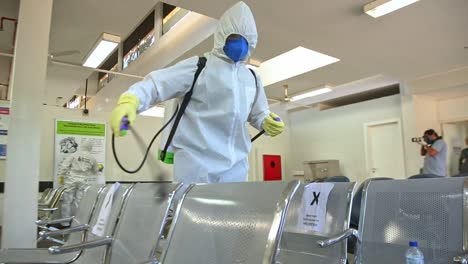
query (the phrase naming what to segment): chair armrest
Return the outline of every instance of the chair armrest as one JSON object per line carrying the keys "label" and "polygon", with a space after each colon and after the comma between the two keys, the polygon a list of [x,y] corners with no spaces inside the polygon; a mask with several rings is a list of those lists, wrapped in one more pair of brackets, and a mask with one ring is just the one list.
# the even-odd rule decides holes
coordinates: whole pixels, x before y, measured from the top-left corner
{"label": "chair armrest", "polygon": [[113,239],[112,237],[106,237],[106,238],[95,240],[90,241],[78,244],[61,247],[55,246],[48,248],[48,252],[51,254],[61,254],[79,251],[86,249],[95,248],[97,247],[110,245],[112,243]]}
{"label": "chair armrest", "polygon": [[57,208],[38,208],[39,211],[44,211],[46,212],[51,211],[55,211],[59,209]]}
{"label": "chair armrest", "polygon": [[359,235],[358,230],[351,228],[333,237],[331,237],[325,240],[321,240],[317,241],[318,246],[322,247],[322,248],[330,246],[338,243],[345,240],[350,237],[353,236],[357,238],[359,241]]}
{"label": "chair armrest", "polygon": [[74,218],[74,216],[71,217],[59,219],[47,220],[37,220],[35,223],[40,226],[49,225],[64,223],[71,222]]}
{"label": "chair armrest", "polygon": [[150,259],[143,262],[138,263],[140,264],[161,264],[161,262],[155,258],[156,259]]}
{"label": "chair armrest", "polygon": [[43,231],[39,232],[39,236],[44,238],[49,237],[57,236],[62,235],[70,234],[76,232],[85,231],[89,229],[90,227],[90,226],[86,224],[78,226],[54,231]]}
{"label": "chair armrest", "polygon": [[453,258],[453,261],[456,263],[464,264],[468,264],[468,252],[466,255],[462,256],[458,256]]}

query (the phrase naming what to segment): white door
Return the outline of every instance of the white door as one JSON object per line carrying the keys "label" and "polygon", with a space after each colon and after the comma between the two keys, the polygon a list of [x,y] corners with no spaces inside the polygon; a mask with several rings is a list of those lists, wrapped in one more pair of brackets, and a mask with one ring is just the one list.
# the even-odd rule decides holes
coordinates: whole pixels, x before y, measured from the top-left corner
{"label": "white door", "polygon": [[406,179],[405,172],[404,155],[401,129],[399,121],[388,121],[390,122],[369,124],[365,125],[367,146],[367,161],[368,177],[372,178],[379,177],[388,177],[396,179]]}

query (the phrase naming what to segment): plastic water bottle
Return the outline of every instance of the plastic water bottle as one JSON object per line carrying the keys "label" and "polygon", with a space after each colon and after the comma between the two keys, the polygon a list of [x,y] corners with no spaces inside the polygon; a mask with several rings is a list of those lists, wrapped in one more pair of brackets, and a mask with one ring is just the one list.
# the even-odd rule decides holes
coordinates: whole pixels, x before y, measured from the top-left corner
{"label": "plastic water bottle", "polygon": [[424,258],[423,253],[419,250],[418,245],[419,244],[415,241],[412,241],[408,243],[410,247],[406,252],[406,256],[405,254],[406,260],[406,264],[424,264]]}

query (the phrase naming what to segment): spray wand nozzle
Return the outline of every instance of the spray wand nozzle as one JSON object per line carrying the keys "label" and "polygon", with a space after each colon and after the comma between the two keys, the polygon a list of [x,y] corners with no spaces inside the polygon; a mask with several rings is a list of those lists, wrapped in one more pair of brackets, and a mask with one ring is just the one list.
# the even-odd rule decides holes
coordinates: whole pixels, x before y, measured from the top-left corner
{"label": "spray wand nozzle", "polygon": [[120,128],[120,136],[125,136],[127,133],[130,127],[130,121],[129,121],[127,116],[125,116],[122,120]]}

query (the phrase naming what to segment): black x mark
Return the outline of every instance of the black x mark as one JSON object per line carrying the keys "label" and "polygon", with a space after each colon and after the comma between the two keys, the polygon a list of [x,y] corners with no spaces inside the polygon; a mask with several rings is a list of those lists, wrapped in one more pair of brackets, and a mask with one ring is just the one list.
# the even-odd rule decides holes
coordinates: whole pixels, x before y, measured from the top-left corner
{"label": "black x mark", "polygon": [[318,206],[319,202],[320,192],[316,193],[317,192],[313,192],[314,199],[313,200],[311,204],[310,204],[311,206],[315,204],[316,202]]}

